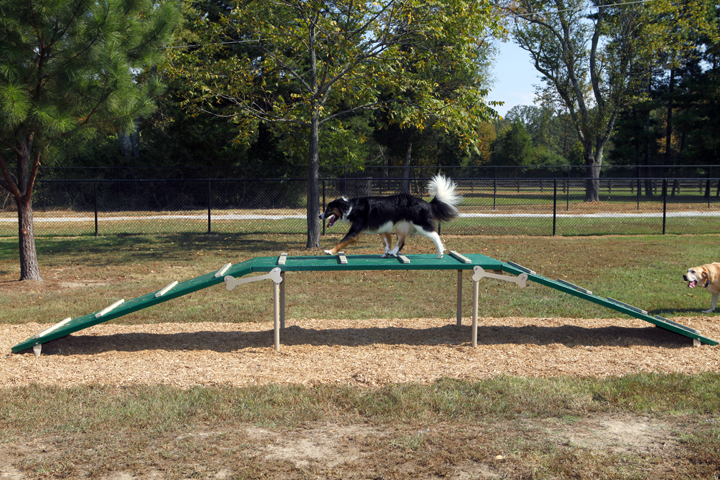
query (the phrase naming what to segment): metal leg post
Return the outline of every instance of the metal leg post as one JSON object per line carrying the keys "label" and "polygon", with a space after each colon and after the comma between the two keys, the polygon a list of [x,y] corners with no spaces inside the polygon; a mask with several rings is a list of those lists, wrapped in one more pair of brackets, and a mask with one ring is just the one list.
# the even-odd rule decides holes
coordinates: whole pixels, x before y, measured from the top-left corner
{"label": "metal leg post", "polygon": [[281,272],[280,276],[282,280],[280,284],[280,328],[285,330],[285,308],[286,310],[285,303],[285,272]]}
{"label": "metal leg post", "polygon": [[462,270],[458,270],[457,273],[457,326],[462,326]]}
{"label": "metal leg post", "polygon": [[477,347],[477,339],[478,317],[479,289],[479,280],[473,279],[473,304],[472,327],[472,347]]}
{"label": "metal leg post", "polygon": [[280,348],[280,284],[274,282],[273,287],[274,313],[274,347],[277,352]]}

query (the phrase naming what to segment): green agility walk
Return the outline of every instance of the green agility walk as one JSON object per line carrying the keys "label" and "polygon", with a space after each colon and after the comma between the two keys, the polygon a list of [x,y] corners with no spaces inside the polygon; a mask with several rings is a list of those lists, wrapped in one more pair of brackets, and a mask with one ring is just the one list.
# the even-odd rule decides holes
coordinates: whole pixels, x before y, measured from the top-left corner
{"label": "green agility walk", "polygon": [[[285,272],[387,270],[457,270],[458,285],[457,324],[461,324],[462,273],[466,270],[472,270],[474,304],[473,313],[472,344],[477,345],[478,284],[484,277],[514,283],[523,288],[528,280],[600,305],[632,317],[637,318],[691,339],[695,345],[705,344],[718,345],[718,341],[702,336],[699,331],[665,318],[650,315],[644,310],[611,298],[603,298],[581,287],[562,280],[552,280],[513,262],[504,262],[479,254],[462,255],[454,251],[440,259],[435,255],[413,255],[384,258],[372,255],[345,256],[341,251],[337,256],[299,256],[259,257],[236,264],[228,264],[216,271],[178,283],[174,282],[159,290],[128,301],[120,300],[102,310],[73,319],[67,318],[13,347],[11,352],[18,353],[32,348],[36,355],[40,355],[43,344],[97,324],[118,318],[200,290],[222,284],[229,290],[245,283],[266,280],[273,281],[275,309],[275,350],[280,348],[279,334],[284,325]],[[265,275],[247,276],[254,273]]]}

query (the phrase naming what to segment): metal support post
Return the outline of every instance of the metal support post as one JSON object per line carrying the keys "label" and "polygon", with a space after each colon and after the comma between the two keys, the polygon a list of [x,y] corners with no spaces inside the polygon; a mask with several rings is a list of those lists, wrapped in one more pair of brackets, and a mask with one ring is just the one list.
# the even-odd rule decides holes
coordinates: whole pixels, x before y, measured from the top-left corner
{"label": "metal support post", "polygon": [[462,270],[458,270],[457,273],[457,325],[458,327],[462,325],[462,286],[463,288],[462,281],[463,283],[462,276]]}
{"label": "metal support post", "polygon": [[[283,273],[279,267],[273,269],[267,274],[253,277],[237,279],[230,275],[223,277],[228,291],[232,290],[236,287],[243,284],[269,279],[273,281],[274,323],[274,342],[275,350],[279,352],[280,346],[280,335],[281,315],[284,316],[284,312],[281,313],[281,304],[284,311],[284,288],[280,289],[284,279]],[[220,272],[223,272],[228,269],[224,267]],[[283,327],[284,325],[284,317],[283,319]],[[283,297],[282,303],[281,296]]]}
{"label": "metal support post", "polygon": [[274,311],[274,347],[275,351],[279,351],[280,347],[280,283],[273,283],[273,289]]}
{"label": "metal support post", "polygon": [[280,276],[282,280],[280,284],[280,328],[285,330],[285,272],[281,272]]}
{"label": "metal support post", "polygon": [[472,346],[477,348],[477,334],[478,312],[479,290],[479,281],[485,278],[490,278],[508,282],[516,283],[520,288],[524,288],[526,285],[528,277],[528,273],[523,273],[517,276],[517,277],[486,272],[481,266],[478,265],[473,268],[473,306],[472,329]]}
{"label": "metal support post", "polygon": [[472,346],[473,348],[477,347],[477,339],[478,317],[479,286],[479,279],[476,280],[474,275],[473,277],[473,303],[472,326]]}

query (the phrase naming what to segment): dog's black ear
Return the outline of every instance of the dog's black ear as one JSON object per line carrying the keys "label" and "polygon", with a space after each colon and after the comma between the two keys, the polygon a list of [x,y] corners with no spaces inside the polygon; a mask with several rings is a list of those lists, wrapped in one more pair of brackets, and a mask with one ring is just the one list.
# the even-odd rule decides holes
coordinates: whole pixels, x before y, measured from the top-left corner
{"label": "dog's black ear", "polygon": [[338,209],[340,210],[343,216],[350,210],[350,204],[348,200],[344,197],[341,198],[337,200],[336,199]]}

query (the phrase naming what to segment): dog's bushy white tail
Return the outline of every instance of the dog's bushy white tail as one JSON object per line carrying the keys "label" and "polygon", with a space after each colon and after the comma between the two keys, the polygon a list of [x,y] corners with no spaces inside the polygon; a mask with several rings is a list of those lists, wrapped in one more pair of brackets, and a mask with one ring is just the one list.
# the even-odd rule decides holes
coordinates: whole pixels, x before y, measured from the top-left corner
{"label": "dog's bushy white tail", "polygon": [[455,206],[462,202],[462,197],[455,193],[456,188],[456,184],[449,179],[442,175],[435,175],[428,184],[429,193],[434,197],[430,203],[432,204],[434,217],[442,221],[448,221],[457,217],[459,213]]}

